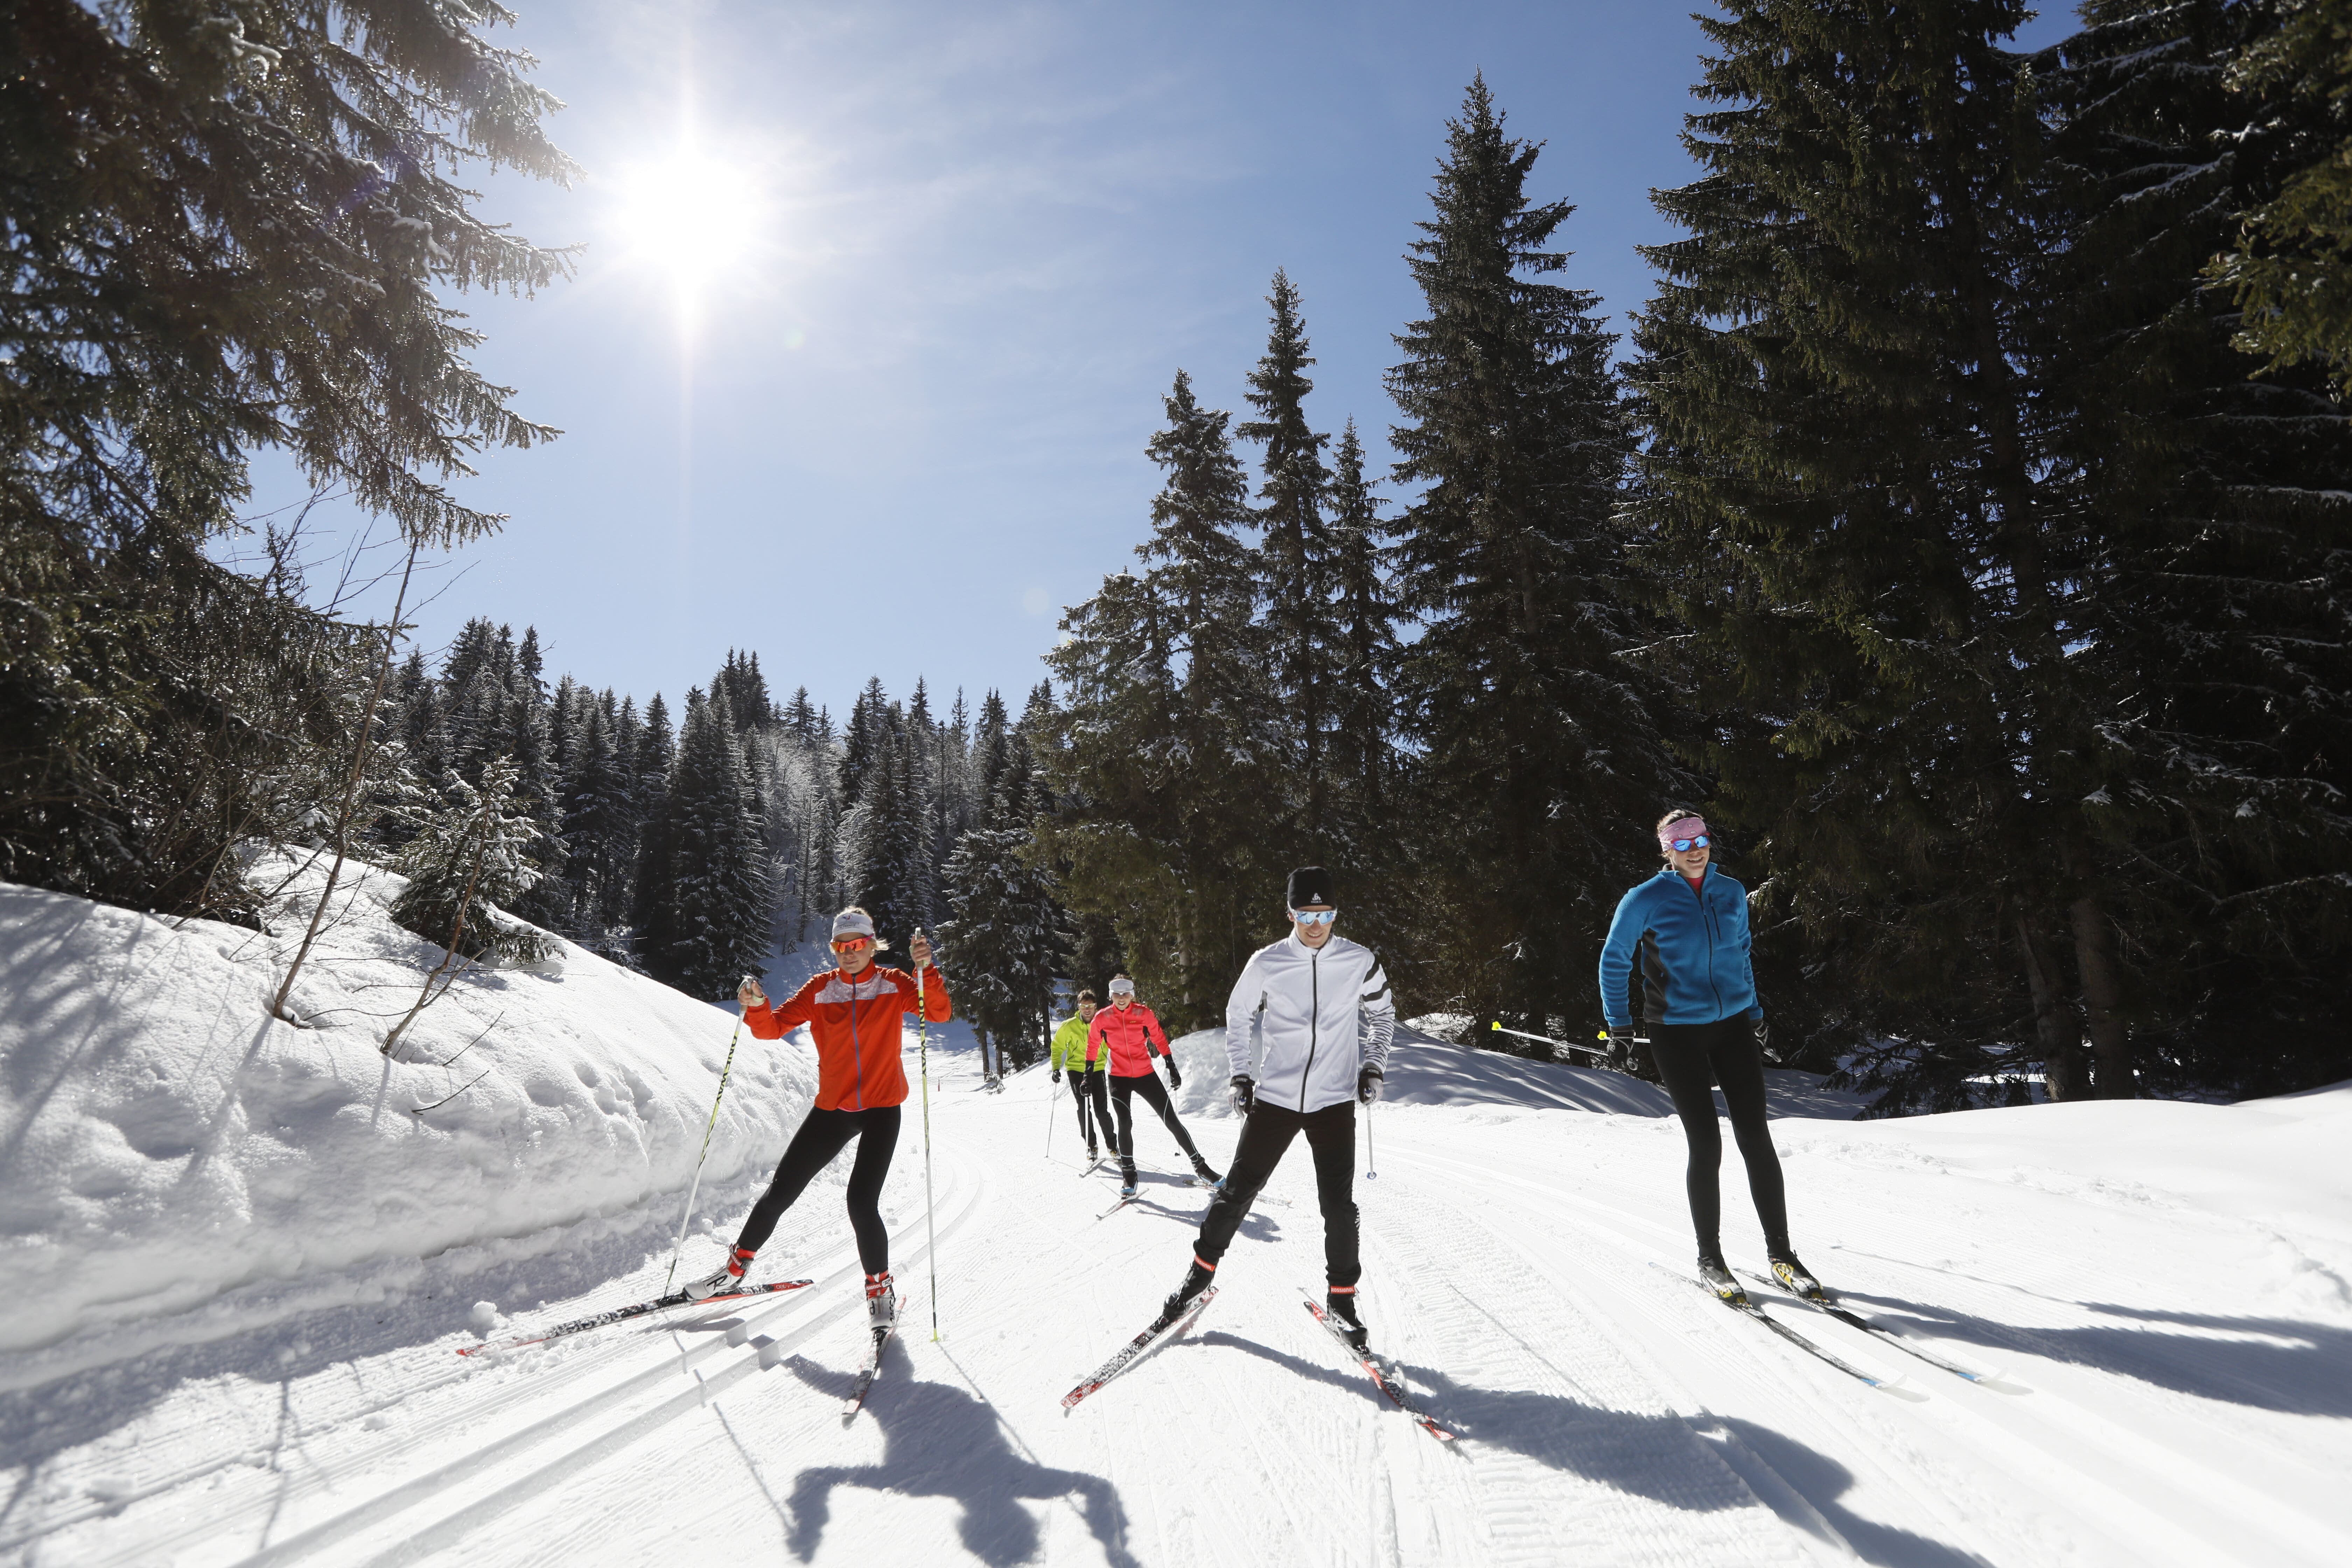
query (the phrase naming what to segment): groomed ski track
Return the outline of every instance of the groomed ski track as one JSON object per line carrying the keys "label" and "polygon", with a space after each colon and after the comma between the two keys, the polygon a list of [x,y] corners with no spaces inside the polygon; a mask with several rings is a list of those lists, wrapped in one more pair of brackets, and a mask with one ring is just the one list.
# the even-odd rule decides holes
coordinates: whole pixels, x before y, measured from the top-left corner
{"label": "groomed ski track", "polygon": [[[1850,1308],[2001,1383],[1970,1385],[1759,1288],[1765,1308],[1843,1359],[1904,1383],[1901,1399],[1843,1377],[1660,1271],[1689,1267],[1679,1128],[1630,1079],[1477,1056],[1426,1040],[1402,1044],[1377,1122],[1378,1179],[1359,1179],[1373,1342],[1459,1445],[1430,1442],[1297,1305],[1321,1279],[1320,1223],[1305,1146],[1296,1148],[1226,1259],[1213,1311],[1065,1417],[1058,1396],[1151,1318],[1207,1203],[1156,1121],[1139,1121],[1142,1200],[1097,1224],[1116,1175],[1074,1180],[1081,1155],[1064,1089],[1048,1161],[1042,1068],[982,1095],[971,1052],[933,1047],[940,1342],[932,1343],[916,1102],[886,1196],[904,1317],[866,1408],[845,1430],[839,1410],[866,1340],[836,1169],[814,1186],[763,1255],[758,1276],[810,1275],[816,1287],[733,1312],[679,1313],[469,1362],[463,1300],[395,1304],[309,1329],[277,1323],[235,1354],[157,1352],[6,1397],[0,1561],[37,1564],[782,1563],[2315,1563],[2352,1558],[2352,1314],[2334,1254],[2279,1226],[2067,1167],[2068,1149],[1994,1168],[1971,1154],[1978,1127],[2012,1136],[2018,1122],[1776,1121],[1801,1250]],[[660,1283],[667,1253],[587,1292],[509,1310],[518,1330],[642,1298]],[[1192,1038],[1182,1108],[1207,1156],[1223,1167],[1237,1124],[1208,1114],[1222,1064]],[[1726,1241],[1736,1263],[1762,1264],[1736,1152],[1726,1152]],[[740,1211],[716,1215],[688,1263],[714,1255]]]}

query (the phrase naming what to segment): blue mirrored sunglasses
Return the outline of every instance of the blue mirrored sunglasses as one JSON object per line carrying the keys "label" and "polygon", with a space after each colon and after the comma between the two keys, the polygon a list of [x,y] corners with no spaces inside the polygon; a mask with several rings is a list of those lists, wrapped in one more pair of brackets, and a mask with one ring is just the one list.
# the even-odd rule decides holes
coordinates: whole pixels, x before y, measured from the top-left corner
{"label": "blue mirrored sunglasses", "polygon": [[1679,837],[1669,840],[1671,847],[1677,852],[1685,852],[1696,847],[1705,847],[1710,846],[1710,837],[1704,835],[1692,837]]}
{"label": "blue mirrored sunglasses", "polygon": [[1292,910],[1290,913],[1293,920],[1299,923],[1310,925],[1323,925],[1331,923],[1336,918],[1337,910],[1318,911]]}

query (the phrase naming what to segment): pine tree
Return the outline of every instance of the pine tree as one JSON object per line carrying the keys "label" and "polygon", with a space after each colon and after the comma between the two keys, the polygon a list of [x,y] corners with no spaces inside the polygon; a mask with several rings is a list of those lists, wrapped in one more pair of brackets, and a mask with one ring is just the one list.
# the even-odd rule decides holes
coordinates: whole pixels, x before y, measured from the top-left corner
{"label": "pine tree", "polygon": [[1163,1019],[1179,1027],[1218,1016],[1233,974],[1269,933],[1265,910],[1277,900],[1286,846],[1268,846],[1265,806],[1281,757],[1280,714],[1252,620],[1255,594],[1249,552],[1238,534],[1249,519],[1246,479],[1229,446],[1226,414],[1200,407],[1182,372],[1166,401],[1168,425],[1146,448],[1167,476],[1152,507],[1153,531],[1138,552],[1151,565],[1144,577],[1109,576],[1095,596],[1063,617],[1066,640],[1048,658],[1068,698],[1041,747],[1056,807],[1041,824],[1040,853],[1063,872],[1063,898],[1069,907],[1113,919]]}
{"label": "pine tree", "polygon": [[873,916],[878,934],[903,952],[916,928],[932,923],[936,888],[925,828],[922,754],[903,725],[895,734],[886,721],[877,731],[877,752],[866,772],[866,790],[848,826],[850,900]]}
{"label": "pine tree", "polygon": [[657,928],[666,940],[640,950],[650,973],[688,994],[716,1003],[731,994],[743,973],[762,974],[772,939],[772,905],[764,836],[726,690],[722,687],[709,696],[690,693],[666,804],[671,869]]}
{"label": "pine tree", "polygon": [[1382,563],[1387,528],[1379,517],[1380,502],[1365,475],[1363,450],[1352,419],[1349,420],[1336,448],[1329,494],[1336,639],[1332,687],[1331,769],[1349,803],[1342,814],[1359,858],[1377,841],[1365,828],[1384,817],[1391,784],[1393,715],[1390,689],[1398,657],[1391,584]]}
{"label": "pine tree", "polygon": [[608,731],[601,704],[586,703],[573,767],[567,784],[563,833],[571,855],[572,922],[584,946],[611,957],[625,952],[630,875],[635,849],[635,822],[631,790],[633,769]]}
{"label": "pine tree", "polygon": [[492,906],[504,906],[525,895],[540,876],[530,851],[540,835],[515,794],[517,773],[511,763],[499,758],[485,765],[480,787],[457,780],[451,803],[420,806],[411,811],[411,837],[394,863],[409,882],[390,906],[394,920],[407,930],[451,952],[481,961],[495,954],[510,962],[530,962],[546,954],[546,939],[501,917]]}
{"label": "pine tree", "polygon": [[992,1043],[1003,1064],[1014,1068],[1042,1059],[1054,998],[1054,971],[1068,942],[1048,879],[1029,860],[1030,836],[1025,827],[984,826],[964,834],[946,868],[945,896],[950,916],[940,930],[941,963],[956,972],[959,1011],[971,1021],[984,1047]]}
{"label": "pine tree", "polygon": [[661,694],[657,691],[647,704],[636,753],[635,792],[639,804],[637,850],[633,873],[629,923],[632,954],[646,972],[662,978],[667,954],[677,936],[671,919],[670,888],[674,879],[674,825],[669,795],[674,752],[667,710]]}
{"label": "pine tree", "polygon": [[1425,487],[1399,528],[1400,607],[1423,626],[1399,661],[1404,725],[1420,748],[1421,818],[1443,846],[1431,856],[1430,905],[1445,912],[1432,953],[1458,991],[1456,1005],[1535,1023],[1590,1015],[1592,959],[1620,894],[1644,869],[1646,828],[1660,805],[1691,784],[1662,744],[1658,698],[1621,657],[1641,640],[1637,620],[1612,596],[1622,552],[1612,520],[1632,438],[1592,294],[1551,282],[1567,258],[1546,248],[1572,209],[1564,200],[1535,204],[1526,192],[1538,148],[1509,137],[1482,77],[1452,122],[1428,220],[1409,260],[1428,313],[1395,339],[1406,356],[1387,380],[1405,423],[1392,429],[1398,482]]}
{"label": "pine tree", "polygon": [[[2084,8],[2086,28],[2040,66],[2059,122],[2043,183],[2062,244],[2052,247],[2034,312],[2038,403],[2059,453],[2052,511],[2073,671],[2098,743],[2077,749],[2062,789],[2085,804],[2077,847],[2114,898],[2104,952],[2143,1081],[2161,1089],[2271,1094],[2346,1077],[2352,1059],[2321,977],[2339,964],[2352,928],[2352,829],[2336,792],[2352,767],[2352,584],[2339,546],[2352,479],[2352,438],[2321,363],[2250,374],[2271,345],[2252,342],[2227,289],[2204,287],[2199,268],[2238,234],[2239,213],[2263,213],[2308,179],[2309,151],[2340,137],[2340,110],[2278,78],[2229,90],[2282,20],[2272,7],[2107,0]],[[2087,1002],[2094,975],[2042,935],[2030,970],[2044,1055],[2065,1062],[2084,1029],[2065,985],[2068,956]]]}
{"label": "pine tree", "polygon": [[1296,289],[1284,271],[1277,268],[1267,301],[1273,312],[1265,353],[1249,377],[1247,399],[1259,416],[1235,426],[1238,437],[1264,445],[1257,523],[1263,531],[1256,576],[1266,607],[1264,639],[1276,678],[1292,775],[1284,835],[1297,859],[1317,861],[1329,858],[1330,796],[1324,756],[1334,684],[1331,679],[1337,637],[1330,608],[1332,547],[1322,509],[1330,477],[1319,455],[1328,437],[1310,428],[1303,405],[1314,384],[1303,373],[1312,364]]}

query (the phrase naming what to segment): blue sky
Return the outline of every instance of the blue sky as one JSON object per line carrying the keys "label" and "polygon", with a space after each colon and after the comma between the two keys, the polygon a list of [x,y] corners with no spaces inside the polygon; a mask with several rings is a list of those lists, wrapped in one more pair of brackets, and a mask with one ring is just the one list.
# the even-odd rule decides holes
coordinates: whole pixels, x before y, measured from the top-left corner
{"label": "blue sky", "polygon": [[[1403,262],[1449,117],[1482,68],[1516,134],[1544,142],[1532,194],[1577,204],[1559,242],[1576,255],[1567,281],[1597,291],[1618,325],[1650,292],[1634,245],[1667,237],[1647,195],[1691,175],[1676,138],[1703,40],[1683,5],[1638,0],[1471,4],[1041,4],[657,5],[631,0],[515,1],[540,82],[567,102],[551,132],[589,173],[569,191],[493,176],[486,207],[541,243],[585,243],[579,276],[528,301],[460,298],[488,338],[477,363],[563,438],[532,452],[488,454],[460,494],[511,519],[499,535],[449,556],[432,583],[417,640],[435,654],[470,615],[538,626],[554,672],[646,696],[704,681],[730,647],[756,648],[773,685],[804,684],[839,715],[869,673],[900,697],[924,674],[942,707],[956,687],[1022,694],[1041,676],[1059,611],[1131,561],[1159,477],[1142,453],[1178,366],[1211,405],[1234,409],[1265,333],[1264,294],[1277,265],[1299,286],[1318,363],[1310,416],[1334,432],[1350,414],[1384,464],[1391,335],[1418,307]],[[282,460],[260,463],[252,511],[282,508],[304,492]],[[360,526],[331,503],[313,513],[322,545]],[[2039,45],[2067,30],[2055,13],[2020,37]]]}

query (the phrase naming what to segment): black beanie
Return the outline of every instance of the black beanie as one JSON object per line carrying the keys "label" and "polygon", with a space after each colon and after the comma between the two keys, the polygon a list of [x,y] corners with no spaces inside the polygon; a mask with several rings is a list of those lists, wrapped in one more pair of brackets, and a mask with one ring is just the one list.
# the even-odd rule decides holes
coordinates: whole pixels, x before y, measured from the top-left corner
{"label": "black beanie", "polygon": [[1333,882],[1328,872],[1321,867],[1306,867],[1290,872],[1287,888],[1288,908],[1297,909],[1316,904],[1337,906]]}

